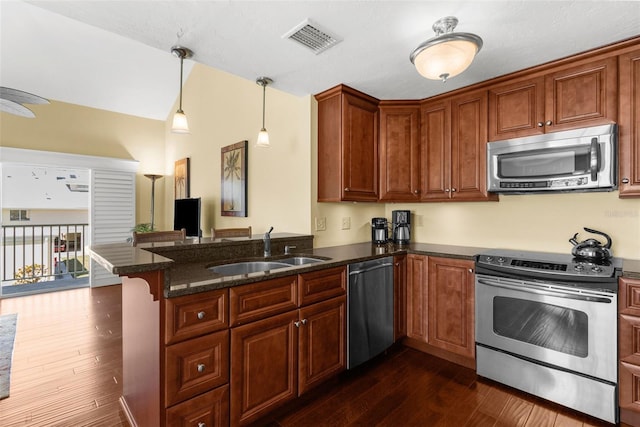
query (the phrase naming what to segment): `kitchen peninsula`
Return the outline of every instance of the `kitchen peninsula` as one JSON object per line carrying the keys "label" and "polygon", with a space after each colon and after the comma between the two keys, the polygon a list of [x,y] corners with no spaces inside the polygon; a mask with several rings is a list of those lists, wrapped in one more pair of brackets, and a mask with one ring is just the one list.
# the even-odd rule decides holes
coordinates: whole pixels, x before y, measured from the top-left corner
{"label": "kitchen peninsula", "polygon": [[[275,233],[271,237],[272,259],[284,258],[285,246],[294,247],[293,254],[316,257],[324,262],[234,276],[220,276],[206,267],[244,260],[264,259],[262,235],[245,238],[187,240],[182,242],[150,243],[134,247],[127,243],[100,245],[91,248],[91,257],[112,273],[122,276],[123,314],[123,393],[121,403],[132,425],[173,425],[180,420],[196,416],[208,425],[241,425],[258,419],[272,409],[345,369],[346,267],[349,263],[391,255],[403,263],[396,273],[405,278],[406,252],[458,259],[470,264],[479,249],[442,245],[414,244],[398,247],[391,245],[376,246],[366,243],[313,249],[313,236]],[[259,337],[263,341],[272,334],[284,344],[283,351],[271,349],[276,360],[298,361],[282,368],[281,377],[257,390],[243,371],[269,362],[249,353],[252,345],[261,348],[261,340],[251,341],[251,337]],[[406,319],[398,316],[396,339],[402,338],[406,332]],[[248,329],[265,322],[273,324],[266,335]],[[397,280],[404,285],[396,290],[398,303],[406,301],[404,280]],[[308,332],[297,331],[294,323],[310,321]],[[304,362],[303,342],[308,342],[309,357],[313,363]],[[403,317],[406,312],[404,306],[396,306],[396,314]],[[269,370],[280,374],[279,368],[271,363]],[[296,347],[300,346],[300,356],[288,346]],[[315,333],[319,336],[308,338],[304,333]],[[323,328],[331,328],[330,333],[322,333]]]}

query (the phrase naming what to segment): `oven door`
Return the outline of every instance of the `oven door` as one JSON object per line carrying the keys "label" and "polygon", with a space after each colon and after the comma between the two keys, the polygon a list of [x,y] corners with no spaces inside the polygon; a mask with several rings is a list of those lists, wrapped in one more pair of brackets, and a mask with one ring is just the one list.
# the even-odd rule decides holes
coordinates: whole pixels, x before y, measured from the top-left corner
{"label": "oven door", "polygon": [[523,358],[616,383],[617,378],[617,295],[603,292],[582,290],[553,283],[548,284],[476,274],[476,342],[480,344],[517,355]]}

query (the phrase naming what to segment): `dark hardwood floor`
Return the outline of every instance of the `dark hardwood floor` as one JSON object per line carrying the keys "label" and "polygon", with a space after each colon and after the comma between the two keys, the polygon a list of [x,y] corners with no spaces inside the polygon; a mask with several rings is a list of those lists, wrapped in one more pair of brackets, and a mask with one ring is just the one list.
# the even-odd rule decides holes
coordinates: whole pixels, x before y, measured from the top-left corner
{"label": "dark hardwood floor", "polygon": [[[0,426],[100,426],[111,427],[128,425],[118,404],[121,388],[121,289],[119,285],[93,289],[81,289],[0,300],[0,314],[18,312],[18,324],[11,381],[11,397],[0,401]],[[263,420],[260,425],[272,427],[342,426],[557,426],[607,426],[611,425],[487,380],[478,378],[473,371],[406,347],[397,347],[365,366],[345,373]]]}

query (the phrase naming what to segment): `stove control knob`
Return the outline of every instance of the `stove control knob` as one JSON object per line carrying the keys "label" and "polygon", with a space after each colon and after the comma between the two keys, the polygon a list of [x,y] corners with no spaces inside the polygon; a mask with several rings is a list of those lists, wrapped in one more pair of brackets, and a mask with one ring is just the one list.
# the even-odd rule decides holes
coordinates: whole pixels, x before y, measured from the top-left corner
{"label": "stove control knob", "polygon": [[574,267],[575,270],[578,271],[583,271],[584,269],[584,265],[582,264],[576,264]]}
{"label": "stove control knob", "polygon": [[494,258],[491,256],[487,256],[486,259],[487,262],[492,262]]}
{"label": "stove control knob", "polygon": [[602,267],[598,266],[593,266],[591,270],[595,273],[599,273],[603,271]]}
{"label": "stove control knob", "polygon": [[502,257],[498,257],[497,261],[500,263],[504,263],[505,262],[505,258]]}

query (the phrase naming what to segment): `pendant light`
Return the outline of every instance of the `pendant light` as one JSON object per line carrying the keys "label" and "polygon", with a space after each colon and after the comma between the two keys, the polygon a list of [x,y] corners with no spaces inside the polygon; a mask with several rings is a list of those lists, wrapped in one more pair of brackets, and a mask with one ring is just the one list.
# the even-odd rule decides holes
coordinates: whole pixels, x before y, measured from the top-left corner
{"label": "pendant light", "polygon": [[190,134],[186,115],[182,109],[182,97],[183,75],[183,62],[185,58],[189,58],[193,56],[193,52],[188,48],[180,46],[173,46],[171,49],[172,54],[179,58],[180,58],[180,82],[179,103],[179,107],[173,117],[172,132],[182,134]]}
{"label": "pendant light", "polygon": [[266,90],[266,86],[274,82],[273,80],[267,77],[259,77],[256,81],[257,84],[263,87],[263,97],[262,120],[262,127],[258,135],[256,146],[266,148],[270,147],[269,136],[267,131],[265,127],[265,106]]}
{"label": "pendant light", "polygon": [[463,72],[472,62],[475,56],[482,48],[483,42],[479,36],[469,33],[454,33],[453,31],[457,25],[458,19],[452,16],[438,19],[431,28],[437,35],[421,44],[410,54],[410,59],[420,74],[429,79],[446,81],[449,77],[453,77]]}

